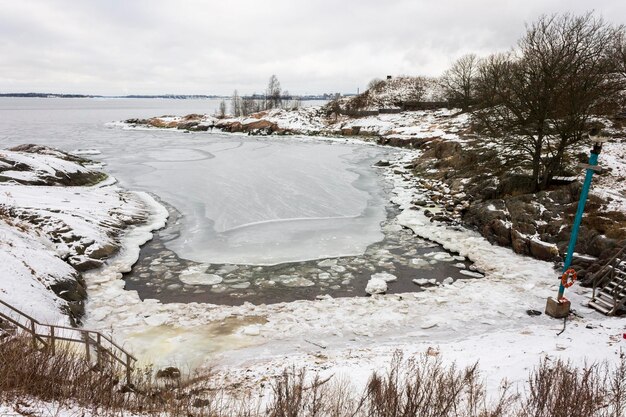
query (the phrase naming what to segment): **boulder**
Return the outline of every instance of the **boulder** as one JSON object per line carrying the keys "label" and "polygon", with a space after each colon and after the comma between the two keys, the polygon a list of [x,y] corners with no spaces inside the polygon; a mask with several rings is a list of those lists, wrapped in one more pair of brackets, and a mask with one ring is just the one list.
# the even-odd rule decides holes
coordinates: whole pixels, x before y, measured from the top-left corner
{"label": "boulder", "polygon": [[517,230],[512,228],[511,235],[511,240],[512,240],[511,244],[514,251],[519,254],[528,255],[530,252],[529,243],[529,239],[524,235]]}
{"label": "boulder", "polygon": [[541,260],[548,261],[553,261],[559,258],[559,252],[558,247],[554,244],[548,243],[535,239],[531,239],[529,242],[529,250],[531,255],[536,258]]}
{"label": "boulder", "polygon": [[120,248],[116,245],[108,243],[109,244],[104,244],[95,248],[88,248],[87,253],[90,258],[98,259],[102,259],[107,258],[111,256],[116,253]]}
{"label": "boulder", "polygon": [[179,379],[181,376],[181,372],[178,368],[174,367],[169,367],[162,369],[158,370],[156,374],[156,378],[161,379]]}
{"label": "boulder", "polygon": [[242,126],[243,130],[248,132],[262,130],[266,130],[270,133],[277,129],[279,127],[275,123],[265,120],[261,119],[261,120],[256,121],[245,124]]}
{"label": "boulder", "polygon": [[79,272],[84,272],[91,269],[95,269],[100,267],[103,265],[103,261],[82,256],[74,256],[68,259],[69,263]]}
{"label": "boulder", "polygon": [[182,122],[177,125],[177,129],[182,130],[191,130],[195,128],[198,124],[200,122],[196,121],[186,121]]}

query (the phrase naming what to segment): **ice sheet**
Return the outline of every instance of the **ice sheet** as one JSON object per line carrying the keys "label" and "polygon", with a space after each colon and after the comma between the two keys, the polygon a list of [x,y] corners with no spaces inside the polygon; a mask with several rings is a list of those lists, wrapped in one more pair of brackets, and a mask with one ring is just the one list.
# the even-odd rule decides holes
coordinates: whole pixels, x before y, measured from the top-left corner
{"label": "ice sheet", "polygon": [[[379,178],[371,166],[383,151],[379,148],[339,144],[333,145],[271,138],[255,139],[242,136],[203,135],[201,139],[187,140],[186,136],[176,132],[166,132],[157,140],[143,141],[143,152],[131,152],[104,159],[123,186],[134,189],[150,191],[178,209],[183,214],[180,237],[167,242],[167,246],[183,258],[206,263],[239,263],[264,265],[321,258],[363,254],[367,246],[382,239],[380,224],[385,218],[385,202]],[[130,133],[142,136],[147,133],[135,131]],[[166,136],[176,135],[174,142]]]}

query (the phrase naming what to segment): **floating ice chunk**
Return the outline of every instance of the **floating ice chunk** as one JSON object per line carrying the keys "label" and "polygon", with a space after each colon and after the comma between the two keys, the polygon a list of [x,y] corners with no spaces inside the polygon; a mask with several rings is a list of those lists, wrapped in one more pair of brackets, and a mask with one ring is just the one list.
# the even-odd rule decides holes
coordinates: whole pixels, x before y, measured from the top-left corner
{"label": "floating ice chunk", "polygon": [[215,286],[211,287],[211,292],[216,293],[222,293],[228,290],[228,288],[227,286],[222,284],[217,284],[219,285],[213,285]]}
{"label": "floating ice chunk", "polygon": [[454,279],[452,277],[448,277],[444,279],[442,283],[445,285],[449,285],[453,283],[454,283]]}
{"label": "floating ice chunk", "polygon": [[234,265],[223,265],[217,272],[220,274],[227,274],[233,272],[238,269],[238,267]]}
{"label": "floating ice chunk", "polygon": [[483,278],[484,276],[484,275],[480,273],[467,270],[460,270],[459,272],[464,275],[475,278]]}
{"label": "floating ice chunk", "polygon": [[421,286],[426,285],[429,283],[429,280],[424,278],[419,278],[417,279],[413,279],[412,282],[416,284]]}
{"label": "floating ice chunk", "polygon": [[331,270],[332,270],[336,272],[341,273],[346,271],[346,268],[343,266],[337,265],[333,265],[335,266],[331,266]]}
{"label": "floating ice chunk", "polygon": [[460,269],[465,269],[466,267],[466,265],[464,263],[460,262],[455,264],[454,265],[454,266]]}
{"label": "floating ice chunk", "polygon": [[430,267],[430,263],[424,259],[414,258],[413,260],[412,258],[410,262],[411,266],[412,266],[416,268],[425,268]]}
{"label": "floating ice chunk", "polygon": [[318,275],[318,279],[322,280],[326,280],[330,279],[331,275],[332,274],[328,273],[324,272],[325,273],[319,273]]}
{"label": "floating ice chunk", "polygon": [[317,263],[318,266],[321,267],[331,267],[336,265],[337,263],[337,259],[327,259]]}
{"label": "floating ice chunk", "polygon": [[446,252],[432,252],[425,255],[426,256],[431,257],[435,260],[442,261],[452,261],[454,260],[453,256],[452,256]]}
{"label": "floating ice chunk", "polygon": [[369,294],[381,294],[386,292],[387,290],[387,282],[384,280],[380,278],[373,278],[372,276],[368,282],[365,291]]}
{"label": "floating ice chunk", "polygon": [[284,286],[291,287],[305,287],[314,286],[315,284],[314,282],[302,277],[298,276],[294,276],[280,275],[279,280]]}
{"label": "floating ice chunk", "polygon": [[214,285],[219,284],[224,280],[221,276],[213,274],[197,273],[191,274],[180,274],[179,279],[184,283],[190,285]]}
{"label": "floating ice chunk", "polygon": [[390,282],[398,280],[396,279],[398,278],[394,275],[389,273],[383,272],[381,273],[377,273],[372,275],[371,278],[376,278],[384,280],[386,282]]}
{"label": "floating ice chunk", "polygon": [[246,289],[250,287],[251,283],[246,281],[247,282],[242,282],[237,284],[233,284],[229,286],[232,288],[237,289]]}

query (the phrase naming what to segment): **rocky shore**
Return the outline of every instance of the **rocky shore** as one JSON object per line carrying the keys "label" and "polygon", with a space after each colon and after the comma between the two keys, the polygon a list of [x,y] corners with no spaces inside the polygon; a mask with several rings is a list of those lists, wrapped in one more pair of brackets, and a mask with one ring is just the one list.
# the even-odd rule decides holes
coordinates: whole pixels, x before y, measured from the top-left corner
{"label": "rocky shore", "polygon": [[129,227],[145,221],[148,214],[141,200],[135,195],[113,185],[115,181],[97,169],[98,165],[81,157],[39,145],[23,145],[7,150],[0,150],[0,243],[3,247],[0,257],[0,298],[43,321],[55,323],[69,322],[74,325],[80,324],[87,295],[82,273],[100,267],[121,249],[121,238]]}

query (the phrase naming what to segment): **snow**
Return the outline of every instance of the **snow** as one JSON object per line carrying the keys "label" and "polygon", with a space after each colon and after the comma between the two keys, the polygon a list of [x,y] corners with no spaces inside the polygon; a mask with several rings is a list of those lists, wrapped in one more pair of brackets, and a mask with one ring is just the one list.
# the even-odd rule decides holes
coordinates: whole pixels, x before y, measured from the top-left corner
{"label": "snow", "polygon": [[0,158],[6,158],[17,164],[22,164],[28,166],[30,171],[36,173],[40,172],[55,176],[57,172],[66,173],[74,173],[79,172],[88,173],[87,169],[78,164],[58,158],[54,155],[48,155],[34,154],[4,150],[0,150]]}
{"label": "snow", "polygon": [[[79,262],[91,254],[117,244],[116,237],[127,222],[143,215],[143,207],[132,195],[116,187],[86,187],[30,186],[0,182],[0,245],[4,248],[0,253],[0,297],[22,311],[45,323],[67,324],[67,316],[61,314],[61,308],[66,308],[67,304],[50,290],[51,286],[67,281],[75,281],[77,273],[68,263]],[[0,152],[14,161],[21,161],[36,171],[23,171],[28,173],[47,172],[58,172],[62,175],[85,170],[80,165],[51,156],[7,151]]]}
{"label": "snow", "polygon": [[603,147],[598,159],[598,165],[609,172],[598,175],[594,175],[591,192],[606,200],[610,200],[605,209],[607,211],[618,211],[624,213],[626,212],[626,138],[623,137],[614,139],[610,142],[604,143]]}
{"label": "snow", "polygon": [[371,295],[376,294],[384,294],[387,290],[387,281],[381,278],[371,277],[366,286],[365,292]]}

